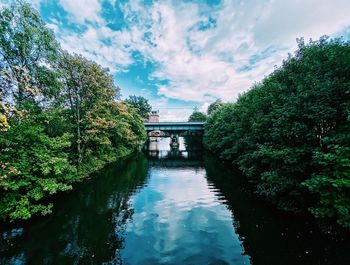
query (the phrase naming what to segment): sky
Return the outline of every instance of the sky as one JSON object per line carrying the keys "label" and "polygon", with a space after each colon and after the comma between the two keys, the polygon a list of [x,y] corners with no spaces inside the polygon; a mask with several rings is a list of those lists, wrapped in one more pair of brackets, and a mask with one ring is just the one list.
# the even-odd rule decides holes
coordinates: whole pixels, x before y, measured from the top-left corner
{"label": "sky", "polygon": [[[311,38],[315,40],[324,35],[350,39],[350,0],[191,0],[156,1],[148,0],[33,0],[29,2],[38,10],[49,28],[53,30],[62,47],[70,52],[80,54],[110,69],[116,84],[121,87],[122,99],[132,95],[146,96],[154,109],[160,109],[160,118],[164,121],[186,120],[195,107],[202,111],[206,111],[208,105],[218,99],[228,102],[237,100],[238,95],[246,91],[256,82],[260,81],[282,63],[289,53],[293,53],[297,46],[296,39],[302,37],[307,41]],[[10,0],[0,0],[0,5],[8,4]]]}

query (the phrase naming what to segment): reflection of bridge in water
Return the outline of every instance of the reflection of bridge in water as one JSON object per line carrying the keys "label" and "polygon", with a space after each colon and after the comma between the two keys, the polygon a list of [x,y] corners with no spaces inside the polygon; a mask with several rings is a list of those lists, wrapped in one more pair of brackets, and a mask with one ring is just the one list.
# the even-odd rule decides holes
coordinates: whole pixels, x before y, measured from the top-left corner
{"label": "reflection of bridge in water", "polygon": [[190,167],[199,167],[203,165],[202,154],[202,148],[197,148],[194,146],[187,146],[187,150],[185,150],[185,143],[181,137],[180,139],[178,148],[174,148],[169,145],[169,139],[163,139],[159,142],[149,142],[145,150],[148,156],[151,165],[159,166],[164,167],[181,167],[185,166]]}
{"label": "reflection of bridge in water", "polygon": [[148,157],[151,164],[152,165],[164,167],[196,167],[203,166],[203,162],[200,158],[199,154],[201,153],[199,152],[175,151],[149,151],[148,153]]}

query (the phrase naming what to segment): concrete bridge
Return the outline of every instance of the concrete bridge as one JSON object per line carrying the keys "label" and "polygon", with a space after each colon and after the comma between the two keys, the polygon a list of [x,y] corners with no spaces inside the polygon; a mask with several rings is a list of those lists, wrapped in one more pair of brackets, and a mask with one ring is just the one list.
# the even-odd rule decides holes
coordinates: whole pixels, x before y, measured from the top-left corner
{"label": "concrete bridge", "polygon": [[178,137],[180,133],[187,132],[203,132],[204,130],[204,122],[144,122],[145,129],[150,136],[151,131],[152,132],[162,132],[171,137],[171,142],[170,144],[172,148],[176,148],[179,146]]}
{"label": "concrete bridge", "polygon": [[172,133],[177,133],[187,131],[194,131],[199,132],[204,130],[204,122],[144,122],[145,129],[147,132],[156,131],[160,131]]}

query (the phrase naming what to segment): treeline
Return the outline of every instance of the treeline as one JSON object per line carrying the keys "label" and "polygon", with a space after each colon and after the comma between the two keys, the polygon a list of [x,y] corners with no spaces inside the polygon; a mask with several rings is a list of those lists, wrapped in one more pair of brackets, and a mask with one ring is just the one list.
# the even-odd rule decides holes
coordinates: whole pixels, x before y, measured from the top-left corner
{"label": "treeline", "polygon": [[255,186],[257,193],[270,199],[283,209],[299,212],[307,210],[319,220],[328,223],[337,223],[344,228],[350,228],[350,43],[339,39],[329,40],[326,36],[319,40],[306,43],[302,40],[298,41],[298,50],[284,62],[282,66],[238,98],[237,102],[226,104],[215,111],[208,118],[205,129],[205,142],[208,148],[219,154],[221,158],[237,163],[240,168]]}
{"label": "treeline", "polygon": [[47,28],[37,12],[28,4],[16,1],[12,6],[3,8],[0,12],[0,217],[4,220],[29,219],[33,214],[46,215],[52,211],[52,204],[49,200],[49,196],[61,191],[72,189],[72,184],[83,179],[107,163],[130,154],[146,136],[143,126],[143,121],[136,109],[119,101],[119,88],[115,86],[109,70],[79,55],[72,55],[62,50],[51,30]]}
{"label": "treeline", "polygon": [[224,105],[224,103],[220,100],[222,99],[218,99],[216,100],[208,106],[207,111],[207,113],[204,113],[195,108],[191,114],[188,119],[189,122],[204,122],[206,121],[208,116],[210,115],[216,110]]}

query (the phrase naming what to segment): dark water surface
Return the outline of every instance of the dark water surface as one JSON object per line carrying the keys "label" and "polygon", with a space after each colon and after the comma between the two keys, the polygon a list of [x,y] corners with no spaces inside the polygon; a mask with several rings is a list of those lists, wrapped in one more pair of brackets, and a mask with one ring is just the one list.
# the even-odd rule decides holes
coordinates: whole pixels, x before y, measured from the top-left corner
{"label": "dark water surface", "polygon": [[182,141],[179,150],[170,150],[168,138],[158,142],[151,142],[147,151],[123,162],[107,167],[89,181],[77,185],[73,191],[59,195],[52,215],[34,220],[24,225],[9,228],[4,226],[0,228],[0,264],[200,264],[237,264],[272,265],[318,265],[322,264],[339,265],[350,264],[350,241],[323,234],[311,221],[275,210],[272,206],[256,198],[250,191],[240,173],[228,167],[204,152],[192,141]]}

